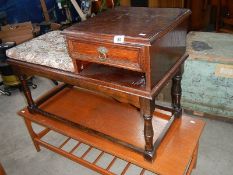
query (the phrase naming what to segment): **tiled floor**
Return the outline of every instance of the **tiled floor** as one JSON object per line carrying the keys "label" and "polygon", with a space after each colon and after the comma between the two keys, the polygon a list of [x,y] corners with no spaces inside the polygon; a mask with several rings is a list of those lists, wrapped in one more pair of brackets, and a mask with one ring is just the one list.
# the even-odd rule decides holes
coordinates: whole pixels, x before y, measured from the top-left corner
{"label": "tiled floor", "polygon": [[[48,149],[42,149],[41,153],[37,153],[32,144],[23,121],[16,113],[20,109],[25,105],[25,100],[21,94],[16,91],[9,97],[0,94],[0,161],[4,167],[8,175],[72,175],[76,174],[81,175],[95,175],[98,174],[80,165],[61,156],[47,150]],[[199,152],[197,168],[193,171],[193,175],[233,175],[233,124],[206,119],[206,125],[201,138]],[[37,90],[33,90],[33,96],[35,97],[52,87],[53,87],[53,82],[37,77],[35,81],[38,86]],[[138,171],[136,167],[131,167],[130,172],[126,173],[129,175],[136,175]],[[101,164],[104,166],[105,162],[104,160]],[[39,127],[35,128],[39,130]],[[51,137],[57,137],[55,135]]]}

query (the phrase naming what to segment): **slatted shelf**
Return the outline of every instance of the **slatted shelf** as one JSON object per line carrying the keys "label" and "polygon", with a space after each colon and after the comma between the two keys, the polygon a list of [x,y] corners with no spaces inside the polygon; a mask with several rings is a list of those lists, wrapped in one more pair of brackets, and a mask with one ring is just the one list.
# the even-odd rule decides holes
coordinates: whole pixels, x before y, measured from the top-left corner
{"label": "slatted shelf", "polygon": [[[137,166],[138,174],[144,175],[156,173],[159,174],[190,174],[192,169],[195,165],[197,153],[198,141],[202,130],[204,126],[203,122],[197,119],[192,118],[184,114],[181,118],[175,120],[166,136],[158,148],[156,158],[153,162],[149,162],[140,154],[98,136],[87,133],[75,127],[72,127],[66,124],[49,118],[39,114],[33,114],[29,113],[28,109],[24,107],[19,113],[24,119],[34,142],[37,150],[40,150],[38,145],[45,147],[74,161],[98,172],[105,175],[114,174],[116,165],[119,161],[123,161],[125,164],[121,171],[117,170],[115,174],[124,174],[128,171],[132,171],[132,167]],[[33,133],[29,123],[35,123],[47,128],[38,133]],[[165,117],[170,114],[162,110],[157,110],[156,113]],[[98,153],[93,160],[90,160],[90,154],[94,151],[98,151]],[[49,141],[47,138],[52,131],[55,135]],[[107,155],[111,158],[106,161],[101,160]],[[105,162],[105,166],[100,166],[101,162]],[[72,145],[69,149],[65,147]],[[50,142],[51,140],[54,144]]]}
{"label": "slatted shelf", "polygon": [[[40,133],[47,133],[40,137],[35,138],[35,141],[40,145],[51,150],[64,156],[79,163],[92,169],[100,173],[103,173],[111,175],[119,174],[120,173],[115,173],[111,171],[111,169],[114,165],[117,160],[121,160],[120,158],[112,155],[110,155],[114,158],[107,162],[106,160],[105,164],[108,166],[105,169],[97,165],[100,159],[103,158],[104,154],[109,154],[106,152],[98,149],[100,152],[92,162],[85,160],[85,159],[89,153],[90,154],[93,149],[97,149],[91,146],[86,144],[78,140],[74,140],[78,143],[74,145],[74,146],[70,148],[70,151],[65,151],[63,148],[67,145],[74,139],[70,137],[66,137],[62,143],[57,146],[51,143],[44,141],[44,137],[49,133],[50,129],[45,128],[44,130],[37,134],[39,135],[43,135]],[[73,151],[80,149],[80,144],[84,144],[88,146],[88,149],[84,151],[84,152],[80,157],[75,155]],[[126,175],[128,170],[131,165],[137,166],[129,162],[127,162],[127,163],[119,175]],[[141,170],[140,175],[145,175],[146,171],[146,170],[140,167],[139,168],[143,170]],[[151,175],[155,175],[154,173],[150,172]]]}

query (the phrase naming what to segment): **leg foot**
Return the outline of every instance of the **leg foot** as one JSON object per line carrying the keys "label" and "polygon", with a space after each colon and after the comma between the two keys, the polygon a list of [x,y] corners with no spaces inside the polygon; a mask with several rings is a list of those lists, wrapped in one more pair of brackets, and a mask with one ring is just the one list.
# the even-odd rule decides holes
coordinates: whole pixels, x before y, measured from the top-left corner
{"label": "leg foot", "polygon": [[28,104],[28,109],[30,113],[33,113],[36,106],[32,98],[31,92],[29,87],[28,86],[27,82],[25,77],[26,77],[25,75],[21,75],[20,74],[19,79],[21,83],[22,88]]}
{"label": "leg foot", "polygon": [[144,157],[149,160],[152,160],[153,156],[153,140],[154,134],[152,122],[153,113],[155,108],[155,105],[154,100],[144,99],[145,98],[140,98],[140,103],[141,115],[143,116],[144,120],[144,129],[145,147],[145,152]]}

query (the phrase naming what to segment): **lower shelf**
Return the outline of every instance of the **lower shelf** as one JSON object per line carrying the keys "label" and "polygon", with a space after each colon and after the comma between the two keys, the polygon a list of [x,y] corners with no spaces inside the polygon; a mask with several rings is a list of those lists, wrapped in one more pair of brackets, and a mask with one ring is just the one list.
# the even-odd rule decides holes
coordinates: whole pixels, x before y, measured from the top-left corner
{"label": "lower shelf", "polygon": [[[45,139],[42,137],[40,138],[35,138],[35,142],[39,144],[39,145],[48,149],[54,152],[62,155],[70,159],[102,174],[107,175],[116,175],[114,174],[124,175],[128,173],[131,166],[136,166],[139,174],[144,175],[148,173],[148,170],[147,170],[129,162],[127,162],[123,160],[118,157],[108,154],[108,153],[101,150],[97,149],[78,140],[75,140],[70,137],[66,137],[63,142],[59,145],[55,145],[54,143],[50,143]],[[151,175],[155,175],[154,173],[150,172]],[[56,134],[57,137],[59,137],[59,134]],[[104,161],[104,164],[100,163]],[[44,137],[46,137],[47,133],[46,135]]]}
{"label": "lower shelf", "polygon": [[[73,87],[66,87],[55,95],[49,98],[49,99],[39,106],[39,108],[54,115],[59,116],[58,119],[63,118],[72,125],[84,130],[89,133],[98,135],[114,142],[116,142],[139,153],[144,154],[145,141],[144,134],[144,120],[139,110],[135,107],[129,104],[119,102],[111,97],[106,96],[89,91]],[[168,123],[170,118],[168,115],[163,115],[155,112],[152,121],[154,132],[154,137],[153,139],[155,143],[159,139],[161,134]]]}
{"label": "lower shelf", "polygon": [[[94,147],[102,151],[110,154],[116,157],[126,161],[136,165],[152,172],[163,175],[168,174],[178,175],[185,174],[190,170],[191,166],[190,162],[194,159],[195,151],[198,146],[198,141],[202,131],[204,124],[201,120],[191,118],[187,116],[183,116],[179,119],[175,120],[169,131],[157,150],[157,156],[155,160],[151,163],[144,159],[142,155],[135,152],[131,150],[114,143],[106,139],[104,139],[96,135],[91,135],[77,128],[69,126],[61,122],[56,121],[47,117],[37,114],[32,114],[25,108],[18,113],[26,119],[41,125],[52,130],[91,146],[91,148]],[[40,137],[36,137],[34,140],[41,145],[51,150],[69,158],[79,163],[103,174],[114,174],[105,169],[100,168],[81,159],[75,158],[72,154],[62,151],[61,148],[52,146],[42,141]]]}

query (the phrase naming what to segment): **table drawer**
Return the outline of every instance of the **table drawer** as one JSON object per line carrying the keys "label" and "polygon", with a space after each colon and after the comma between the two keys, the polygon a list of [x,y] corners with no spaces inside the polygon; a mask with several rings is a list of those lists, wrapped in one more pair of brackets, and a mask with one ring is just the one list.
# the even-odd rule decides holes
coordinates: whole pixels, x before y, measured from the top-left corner
{"label": "table drawer", "polygon": [[74,40],[70,40],[68,41],[70,56],[71,54],[72,59],[98,63],[100,64],[104,64],[127,69],[139,71],[142,71],[141,66],[142,68],[141,61],[142,50],[139,46],[138,48],[122,46],[111,44],[93,43]]}

